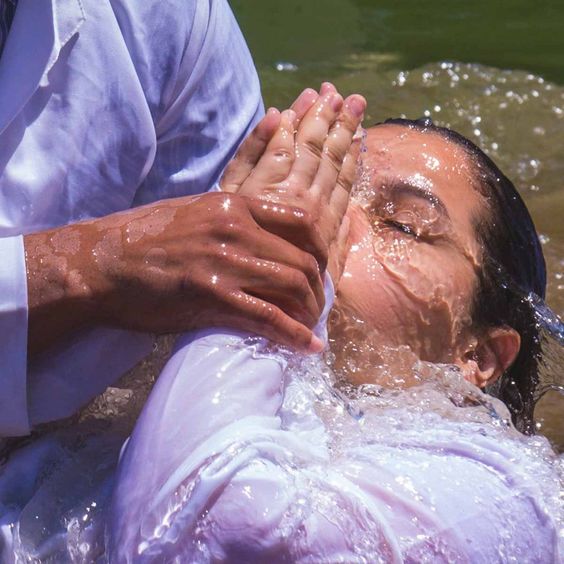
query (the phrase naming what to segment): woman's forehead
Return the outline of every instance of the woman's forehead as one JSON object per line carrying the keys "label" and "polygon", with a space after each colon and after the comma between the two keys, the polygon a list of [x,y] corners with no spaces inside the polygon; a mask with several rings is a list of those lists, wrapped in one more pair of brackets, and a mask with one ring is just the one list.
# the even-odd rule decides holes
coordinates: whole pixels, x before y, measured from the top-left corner
{"label": "woman's forehead", "polygon": [[474,186],[473,174],[474,168],[470,159],[463,148],[433,132],[427,132],[393,124],[372,127],[367,131],[366,144],[366,151],[363,155],[363,166],[372,186],[372,190],[386,188],[382,194],[393,198],[397,187],[405,192],[408,188],[413,195],[427,193],[428,199],[435,198],[436,207],[443,207],[451,222],[455,232],[463,245],[472,256],[477,256],[474,220],[483,214],[485,202]]}
{"label": "woman's forehead", "polygon": [[419,168],[423,171],[437,172],[470,176],[470,160],[462,147],[436,133],[394,124],[384,124],[367,129],[366,142],[368,160],[375,164],[386,164],[406,165]]}
{"label": "woman's forehead", "polygon": [[399,125],[387,124],[373,127],[367,130],[366,151],[363,155],[363,167],[368,170],[370,176],[376,183],[417,183],[420,187],[424,187],[444,201],[447,207],[459,207],[462,202],[467,208],[475,209],[480,203],[479,195],[474,188],[473,172],[474,168],[470,159],[463,148],[433,132],[424,132]]}

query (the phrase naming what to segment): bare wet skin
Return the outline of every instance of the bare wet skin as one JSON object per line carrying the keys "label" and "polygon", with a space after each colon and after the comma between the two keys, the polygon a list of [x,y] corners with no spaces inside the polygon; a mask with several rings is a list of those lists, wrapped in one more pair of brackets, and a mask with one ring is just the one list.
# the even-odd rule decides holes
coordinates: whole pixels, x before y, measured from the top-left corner
{"label": "bare wet skin", "polygon": [[372,131],[367,139],[369,150],[364,156],[364,166],[356,181],[349,217],[352,225],[347,262],[339,287],[336,307],[331,318],[331,336],[334,365],[339,375],[357,384],[374,383],[396,389],[420,384],[423,379],[436,377],[436,369],[420,361],[457,364],[457,349],[467,336],[465,330],[470,322],[468,308],[476,269],[479,265],[479,249],[474,241],[471,219],[476,207],[481,205],[480,195],[473,187],[468,164],[457,149],[439,139],[408,131],[395,131],[391,128],[379,128],[378,136]]}
{"label": "bare wet skin", "polygon": [[[209,194],[204,197],[180,198],[102,218],[27,236],[26,242],[30,303],[30,351],[34,354],[46,348],[65,334],[82,326],[102,324],[155,333],[179,332],[203,326],[238,325],[288,344],[293,343],[304,350],[321,344],[314,343],[310,327],[314,326],[323,305],[322,283],[315,258],[301,248],[317,249],[316,242],[311,239],[313,231],[302,214],[287,206],[234,195]],[[64,300],[73,300],[74,307],[58,312]],[[291,243],[284,239],[284,233],[295,233]],[[48,333],[41,329],[48,321],[52,327]]]}
{"label": "bare wet skin", "polygon": [[[336,355],[336,364],[342,368],[354,366],[352,373],[347,369],[347,377],[356,383],[374,382],[383,371],[374,371],[374,366],[386,366],[386,374],[390,373],[389,366],[413,364],[416,359],[434,362],[461,363],[464,346],[468,346],[469,306],[475,282],[475,273],[479,263],[479,248],[474,235],[472,219],[485,203],[472,184],[469,162],[461,150],[438,137],[395,126],[381,126],[369,130],[361,175],[357,181],[349,214],[351,220],[350,249],[339,286],[331,333],[335,350],[344,351]],[[399,379],[409,380],[405,373]],[[391,368],[392,374],[402,372]]]}

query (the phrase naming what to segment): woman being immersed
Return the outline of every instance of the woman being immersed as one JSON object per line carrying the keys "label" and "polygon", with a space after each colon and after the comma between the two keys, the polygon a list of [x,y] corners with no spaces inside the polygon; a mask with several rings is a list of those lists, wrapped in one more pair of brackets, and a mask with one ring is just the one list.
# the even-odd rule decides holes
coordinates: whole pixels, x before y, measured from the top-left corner
{"label": "woman being immersed", "polygon": [[[545,294],[545,265],[532,221],[513,185],[477,147],[454,132],[425,123],[394,120],[368,129],[356,194],[343,221],[351,172],[350,157],[328,191],[314,181],[308,193],[291,191],[292,162],[277,163],[273,155],[294,155],[295,115],[286,111],[257,168],[273,182],[253,185],[252,176],[233,186],[234,170],[228,171],[223,188],[244,195],[262,194],[269,201],[298,205],[317,216],[321,237],[332,244],[329,268],[337,292],[330,330],[331,360],[337,374],[357,384],[371,384],[347,399],[333,387],[333,376],[321,357],[298,357],[237,331],[211,329],[184,336],[159,379],[122,454],[107,526],[110,562],[264,562],[559,562],[559,530],[562,526],[561,484],[556,462],[545,440],[523,436],[512,427],[502,404],[478,391],[498,381],[499,392],[521,430],[531,431],[531,398],[539,352],[532,315],[523,296]],[[324,110],[320,98],[298,125],[302,129]],[[347,115],[328,133],[325,151],[347,125]],[[331,283],[326,279],[327,304],[319,328],[322,334],[334,293]]]}

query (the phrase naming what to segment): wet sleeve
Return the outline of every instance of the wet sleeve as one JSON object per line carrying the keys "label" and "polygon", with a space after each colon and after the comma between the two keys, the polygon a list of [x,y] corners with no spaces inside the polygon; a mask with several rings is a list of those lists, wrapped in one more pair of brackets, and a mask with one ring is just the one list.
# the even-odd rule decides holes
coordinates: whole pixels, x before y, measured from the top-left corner
{"label": "wet sleeve", "polygon": [[28,309],[27,294],[27,279],[23,238],[22,236],[0,238],[0,333],[1,337],[0,352],[0,436],[11,436],[24,435],[29,432],[29,426],[27,406],[27,313]]}
{"label": "wet sleeve", "polygon": [[[109,524],[110,560],[118,562],[131,561],[134,554],[162,556],[170,549],[175,557],[184,557],[193,562],[191,551],[193,531],[200,514],[210,505],[212,499],[255,454],[255,444],[269,440],[268,436],[281,426],[276,415],[282,400],[284,363],[283,359],[256,356],[263,342],[244,346],[246,335],[228,331],[214,330],[199,332],[180,341],[179,347],[162,372],[121,457]],[[171,506],[185,488],[192,490],[188,506],[179,500],[178,508],[167,518]]]}
{"label": "wet sleeve", "polygon": [[[264,339],[231,330],[209,329],[186,335],[178,342],[177,349],[160,375],[121,457],[109,524],[110,554],[115,561],[126,561],[139,552],[161,554],[166,546],[173,546],[174,553],[191,561],[195,527],[201,514],[236,475],[263,455],[275,463],[276,453],[283,454],[283,440],[290,439],[286,452],[294,452],[299,445],[290,434],[283,432],[279,411],[284,397],[287,357],[275,349]],[[330,280],[326,285],[326,306],[317,333],[323,338],[328,313],[333,300],[333,289]],[[170,502],[185,488],[192,490],[188,504],[181,503],[169,520]],[[306,445],[303,452],[309,456],[311,449]],[[171,523],[163,528],[163,522]]]}

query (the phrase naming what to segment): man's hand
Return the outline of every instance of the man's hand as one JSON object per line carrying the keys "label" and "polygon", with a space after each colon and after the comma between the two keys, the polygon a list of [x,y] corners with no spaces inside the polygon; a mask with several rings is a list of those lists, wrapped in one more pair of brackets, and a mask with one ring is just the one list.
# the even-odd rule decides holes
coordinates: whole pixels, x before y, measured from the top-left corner
{"label": "man's hand", "polygon": [[210,193],[205,195],[168,200],[98,219],[26,236],[25,241],[28,268],[29,318],[29,352],[42,350],[78,326],[101,324],[157,333],[176,332],[211,326],[230,326],[260,334],[280,343],[306,351],[318,351],[323,347],[309,329],[314,326],[324,304],[323,288],[316,260],[312,256],[270,231],[307,233],[310,228],[300,211],[233,194]]}
{"label": "man's hand", "polygon": [[253,332],[303,351],[321,351],[322,343],[310,332],[325,305],[320,272],[326,268],[329,246],[334,244],[348,200],[356,160],[349,146],[366,104],[361,96],[353,96],[344,101],[331,84],[325,84],[319,94],[308,88],[287,112],[270,111],[243,145],[221,182],[232,194],[212,194],[168,200],[102,218],[25,236],[28,275],[29,313],[29,352],[39,352],[81,326],[104,325],[158,333],[177,332],[208,326],[229,326]]}
{"label": "man's hand", "polygon": [[[318,97],[311,89],[304,91],[289,110],[279,113],[271,109],[262,121],[240,148],[235,158],[227,168],[221,182],[223,190],[251,196],[300,208],[308,218],[308,223],[316,228],[309,231],[310,238],[300,237],[299,233],[280,234],[317,257],[321,271],[326,268],[328,247],[342,247],[347,235],[347,222],[343,222],[357,166],[359,143],[353,143],[354,136],[360,125],[366,105],[364,98],[358,95],[349,96],[344,102],[333,85],[325,82]],[[342,267],[334,257],[343,253],[333,253],[331,273],[334,277]],[[312,241],[311,235],[315,230],[320,236]]]}

